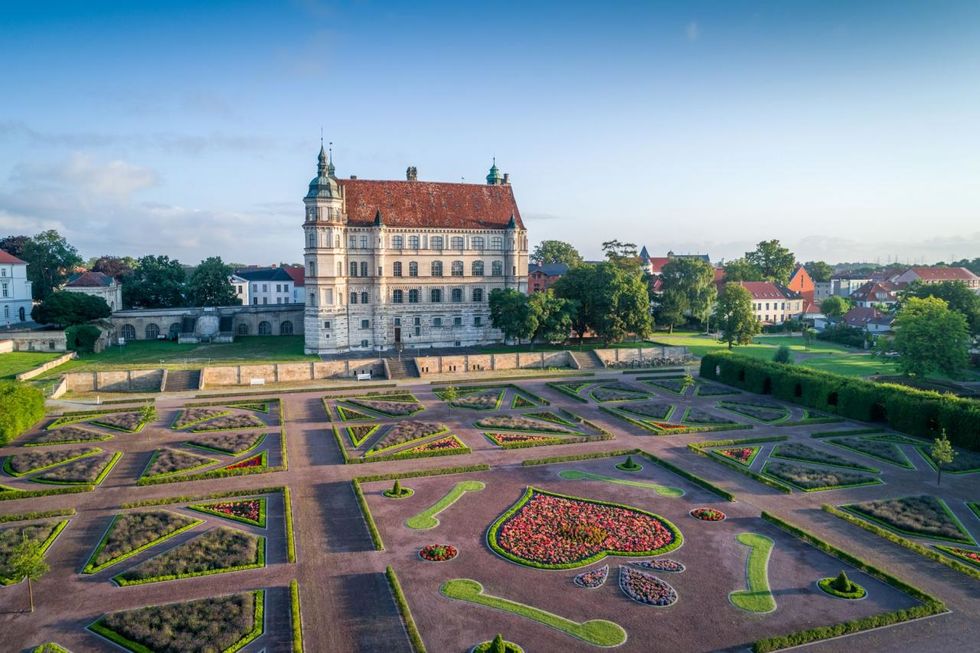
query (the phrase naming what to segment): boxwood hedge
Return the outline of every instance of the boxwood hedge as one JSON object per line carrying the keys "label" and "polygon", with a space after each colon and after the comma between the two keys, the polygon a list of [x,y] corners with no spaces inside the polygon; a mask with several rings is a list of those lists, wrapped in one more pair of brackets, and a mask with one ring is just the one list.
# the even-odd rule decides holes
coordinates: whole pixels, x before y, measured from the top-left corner
{"label": "boxwood hedge", "polygon": [[791,366],[729,353],[709,353],[701,358],[700,378],[715,380],[759,394],[771,394],[777,398],[860,421],[885,423],[896,430],[916,436],[937,437],[944,429],[953,444],[980,452],[980,402],[894,384],[876,383],[796,366]]}

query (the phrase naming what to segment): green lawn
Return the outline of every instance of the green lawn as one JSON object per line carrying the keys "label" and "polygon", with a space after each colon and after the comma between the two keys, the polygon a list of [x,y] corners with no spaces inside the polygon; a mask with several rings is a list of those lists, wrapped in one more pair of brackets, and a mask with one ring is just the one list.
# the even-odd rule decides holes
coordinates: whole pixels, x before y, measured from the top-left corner
{"label": "green lawn", "polygon": [[276,362],[315,361],[320,357],[303,354],[304,340],[302,335],[292,336],[263,336],[237,337],[234,343],[218,344],[179,344],[168,341],[132,341],[123,346],[113,346],[98,354],[81,354],[79,358],[57,368],[56,373],[102,370],[166,367],[171,369],[192,368],[209,365]]}
{"label": "green lawn", "polygon": [[39,366],[62,355],[61,353],[17,352],[10,352],[12,353],[0,354],[0,381],[13,379],[18,374],[30,370]]}

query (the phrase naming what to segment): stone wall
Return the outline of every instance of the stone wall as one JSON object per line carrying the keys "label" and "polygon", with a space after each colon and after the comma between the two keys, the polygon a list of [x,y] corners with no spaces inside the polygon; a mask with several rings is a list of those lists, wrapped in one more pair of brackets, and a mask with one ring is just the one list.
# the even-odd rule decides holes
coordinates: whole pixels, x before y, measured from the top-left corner
{"label": "stone wall", "polygon": [[421,376],[441,374],[483,372],[522,369],[570,368],[575,366],[571,354],[566,351],[548,351],[546,352],[523,352],[492,354],[471,354],[440,356],[416,357],[415,361]]}
{"label": "stone wall", "polygon": [[36,377],[77,357],[76,352],[71,352],[63,355],[40,366],[19,374],[15,377],[17,381],[25,381]]}
{"label": "stone wall", "polygon": [[668,365],[681,364],[690,357],[686,347],[659,346],[660,347],[634,348],[594,349],[595,353],[606,367],[614,368],[621,367]]}
{"label": "stone wall", "polygon": [[276,335],[302,335],[304,327],[304,306],[300,304],[284,304],[280,305],[262,305],[232,306],[212,308],[190,307],[166,309],[130,309],[113,313],[110,319],[113,327],[113,338],[123,337],[123,332],[131,328],[136,340],[144,340],[154,333],[167,337],[173,337],[180,332],[182,320],[188,318],[218,320],[231,317],[231,333],[237,336]]}
{"label": "stone wall", "polygon": [[3,332],[3,339],[12,341],[14,351],[56,352],[67,352],[67,342],[64,330],[51,329],[49,330],[37,330],[7,331]]}
{"label": "stone wall", "polygon": [[66,374],[64,378],[66,382],[68,391],[80,393],[103,392],[159,392],[163,377],[163,369],[152,369],[150,370],[133,370],[94,372],[76,372]]}
{"label": "stone wall", "polygon": [[200,389],[220,386],[251,385],[253,380],[263,380],[265,384],[280,383],[292,383],[341,378],[356,378],[357,374],[370,372],[375,380],[387,378],[383,361],[379,359],[359,359],[355,360],[323,361],[304,363],[285,363],[258,365],[220,366],[205,367],[202,371]]}
{"label": "stone wall", "polygon": [[14,352],[14,342],[11,340],[0,340],[0,354],[9,353]]}

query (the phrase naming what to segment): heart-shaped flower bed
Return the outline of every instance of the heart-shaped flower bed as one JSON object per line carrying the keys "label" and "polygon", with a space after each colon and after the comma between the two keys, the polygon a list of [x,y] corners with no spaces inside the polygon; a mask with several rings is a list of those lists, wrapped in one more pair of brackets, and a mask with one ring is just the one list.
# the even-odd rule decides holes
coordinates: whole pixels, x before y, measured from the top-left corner
{"label": "heart-shaped flower bed", "polygon": [[630,506],[579,498],[547,492],[529,486],[522,498],[491,525],[486,536],[492,550],[512,561],[538,568],[553,569],[581,567],[595,562],[608,555],[648,557],[665,553],[680,547],[684,539],[677,527],[662,517]]}

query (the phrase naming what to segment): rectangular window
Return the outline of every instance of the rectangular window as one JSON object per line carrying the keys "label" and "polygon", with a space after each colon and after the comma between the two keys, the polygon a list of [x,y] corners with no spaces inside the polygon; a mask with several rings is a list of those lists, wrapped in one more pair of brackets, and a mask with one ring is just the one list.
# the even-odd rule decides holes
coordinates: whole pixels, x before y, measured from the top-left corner
{"label": "rectangular window", "polygon": [[403,276],[402,271],[402,262],[393,262],[393,276],[398,277]]}
{"label": "rectangular window", "polygon": [[276,303],[279,304],[283,303],[282,302],[282,298],[281,297],[277,297],[276,299]]}
{"label": "rectangular window", "polygon": [[485,247],[485,241],[484,237],[476,236],[471,239],[472,249],[479,250],[483,250]]}
{"label": "rectangular window", "polygon": [[463,300],[463,290],[460,288],[455,288],[451,290],[451,301],[454,303],[461,303]]}
{"label": "rectangular window", "polygon": [[430,249],[439,250],[443,249],[443,245],[444,241],[442,236],[432,236],[430,239]]}
{"label": "rectangular window", "polygon": [[410,235],[409,238],[409,248],[414,249],[419,249],[419,235]]}
{"label": "rectangular window", "polygon": [[404,244],[404,239],[402,235],[393,235],[392,238],[392,248],[399,249],[403,248]]}
{"label": "rectangular window", "polygon": [[8,294],[8,284],[4,283],[3,285],[2,283],[2,297],[6,298],[6,297],[10,296]]}
{"label": "rectangular window", "polygon": [[350,272],[350,276],[352,277],[356,277],[357,275],[357,263],[353,261],[352,260],[349,264]]}
{"label": "rectangular window", "polygon": [[414,320],[413,324],[416,326],[420,326],[421,321],[420,317],[415,317]]}
{"label": "rectangular window", "polygon": [[463,237],[459,236],[455,236],[451,238],[451,247],[454,249],[460,250],[464,249],[464,244],[465,242]]}
{"label": "rectangular window", "polygon": [[454,326],[462,326],[462,317],[455,317],[454,316],[453,321]]}
{"label": "rectangular window", "polygon": [[433,328],[434,327],[441,327],[442,325],[442,318],[440,317],[434,317],[432,321]]}
{"label": "rectangular window", "polygon": [[482,317],[480,316],[475,316],[474,319],[474,326],[478,327],[483,325],[482,324]]}
{"label": "rectangular window", "polygon": [[433,303],[441,303],[442,299],[441,289],[432,289],[430,295],[430,301]]}
{"label": "rectangular window", "polygon": [[368,236],[366,235],[361,235],[360,238],[360,248],[363,249],[367,249],[368,247]]}
{"label": "rectangular window", "polygon": [[268,284],[263,284],[262,288],[263,292],[268,292],[269,287]]}
{"label": "rectangular window", "polygon": [[394,320],[394,326],[399,327],[401,326],[401,318],[399,317],[395,317]]}
{"label": "rectangular window", "polygon": [[417,326],[415,327],[414,328],[414,334],[416,337],[420,336],[420,328],[421,327]]}
{"label": "rectangular window", "polygon": [[361,341],[361,346],[362,348],[366,348],[369,347],[369,341],[365,339]]}
{"label": "rectangular window", "polygon": [[369,329],[370,327],[370,320],[366,319],[365,319],[361,321],[361,329]]}
{"label": "rectangular window", "polygon": [[350,234],[349,239],[349,248],[354,249],[356,248],[356,236]]}
{"label": "rectangular window", "polygon": [[503,250],[503,241],[502,237],[496,236],[491,238],[491,249],[498,250]]}
{"label": "rectangular window", "polygon": [[331,322],[329,321],[324,321],[323,326],[324,329],[330,329],[331,327]]}
{"label": "rectangular window", "polygon": [[369,276],[368,273],[368,263],[366,262],[361,262],[360,265],[360,275],[361,277],[365,277]]}
{"label": "rectangular window", "polygon": [[263,300],[263,304],[268,304],[268,297],[264,297]]}

